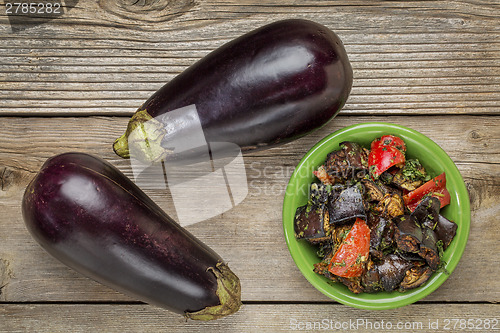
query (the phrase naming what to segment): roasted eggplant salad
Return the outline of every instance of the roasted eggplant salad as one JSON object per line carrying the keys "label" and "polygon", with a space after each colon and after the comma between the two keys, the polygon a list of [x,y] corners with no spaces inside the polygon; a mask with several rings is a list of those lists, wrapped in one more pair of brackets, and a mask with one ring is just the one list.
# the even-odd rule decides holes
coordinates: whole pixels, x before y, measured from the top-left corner
{"label": "roasted eggplant salad", "polygon": [[309,199],[306,205],[297,208],[294,225],[296,237],[317,246],[317,254],[320,259],[314,266],[314,271],[336,282],[344,283],[353,293],[388,291],[396,290],[403,292],[423,285],[434,272],[443,269],[445,262],[440,258],[455,236],[457,225],[440,214],[440,209],[450,203],[450,195],[446,188],[446,173],[433,177],[427,172],[418,159],[406,159],[406,144],[401,138],[391,135],[385,135],[373,141],[369,150],[355,142],[342,142],[339,149],[328,154],[324,163],[313,172],[320,182],[311,183]]}

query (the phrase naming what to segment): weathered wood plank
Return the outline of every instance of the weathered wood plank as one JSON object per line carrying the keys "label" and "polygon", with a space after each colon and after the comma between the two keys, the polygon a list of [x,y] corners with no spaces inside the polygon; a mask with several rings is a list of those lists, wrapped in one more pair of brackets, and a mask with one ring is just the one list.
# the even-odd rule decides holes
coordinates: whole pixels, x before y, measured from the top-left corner
{"label": "weathered wood plank", "polygon": [[[308,136],[283,146],[245,156],[246,167],[250,193],[241,204],[230,211],[206,221],[187,227],[190,231],[217,251],[242,279],[243,299],[247,301],[327,301],[325,297],[308,284],[294,265],[284,241],[281,224],[281,206],[288,178],[303,154],[322,137],[344,126],[366,121],[387,121],[411,127],[427,135],[447,151],[462,173],[470,193],[472,205],[472,225],[470,239],[463,257],[457,268],[444,285],[425,299],[435,301],[480,301],[499,302],[500,288],[498,277],[500,262],[491,254],[500,252],[497,236],[500,231],[497,221],[500,197],[500,133],[498,129],[500,118],[491,116],[365,117],[340,116],[322,129]],[[129,299],[77,274],[50,257],[31,239],[24,226],[20,211],[20,203],[24,188],[44,161],[55,154],[70,151],[82,151],[101,156],[115,165],[131,178],[132,174],[128,161],[117,158],[111,150],[111,143],[124,129],[128,119],[124,117],[41,118],[17,118],[1,117],[0,126],[3,130],[0,140],[0,171],[2,182],[0,194],[0,257],[9,267],[10,274],[5,275],[1,297],[5,301],[104,301]],[[168,213],[176,216],[171,199],[165,191],[147,190],[148,194]],[[476,280],[481,275],[481,284]],[[467,290],[458,294],[456,290]]]}
{"label": "weathered wood plank", "polygon": [[264,332],[291,331],[316,331],[321,330],[359,332],[385,332],[392,331],[405,332],[494,331],[499,330],[498,317],[499,305],[489,304],[416,304],[395,310],[381,311],[366,311],[335,304],[246,304],[235,314],[212,322],[187,321],[180,315],[150,306],[139,304],[135,305],[72,305],[64,304],[50,305],[7,305],[0,305],[0,316],[2,320],[1,332],[85,332],[94,331],[117,332]]}
{"label": "weathered wood plank", "polygon": [[230,40],[258,26],[280,19],[295,17],[311,19],[327,25],[339,34],[345,44],[354,68],[355,78],[351,97],[342,112],[349,114],[369,114],[373,113],[396,114],[416,113],[423,114],[497,114],[500,97],[500,38],[498,32],[498,11],[495,3],[470,1],[438,2],[356,1],[328,2],[264,1],[257,5],[251,1],[182,1],[130,2],[112,1],[80,3],[60,17],[42,24],[30,26],[28,18],[22,22],[28,29],[12,31],[6,16],[0,16],[0,115],[53,115],[63,114],[86,115],[129,115],[156,90],[210,51]]}

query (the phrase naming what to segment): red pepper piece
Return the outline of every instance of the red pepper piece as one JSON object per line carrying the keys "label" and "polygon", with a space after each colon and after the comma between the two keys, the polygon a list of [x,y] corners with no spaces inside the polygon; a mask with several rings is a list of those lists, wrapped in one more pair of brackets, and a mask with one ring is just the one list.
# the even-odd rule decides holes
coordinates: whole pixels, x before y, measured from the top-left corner
{"label": "red pepper piece", "polygon": [[396,136],[392,135],[383,135],[383,136],[371,142],[371,149],[373,150],[378,148],[382,146],[391,146],[396,148],[404,152],[406,152],[406,146],[403,140],[400,138]]}
{"label": "red pepper piece", "polygon": [[404,201],[406,206],[413,212],[420,202],[426,195],[430,195],[435,197],[439,199],[441,204],[441,208],[445,206],[450,203],[451,196],[446,187],[446,176],[444,172],[443,173],[427,182],[422,185],[416,189],[410,192],[403,196]]}
{"label": "red pepper piece", "polygon": [[353,226],[346,236],[343,242],[339,247],[333,256],[328,266],[328,271],[333,274],[338,276],[347,278],[360,276],[363,272],[364,262],[368,260],[370,244],[370,230],[365,221],[359,218],[357,218]]}
{"label": "red pepper piece", "polygon": [[404,153],[400,150],[394,147],[390,146],[380,146],[377,148],[373,149],[370,151],[368,163],[370,172],[373,178],[377,178],[385,171],[391,167],[397,165],[403,165],[405,162],[405,157]]}

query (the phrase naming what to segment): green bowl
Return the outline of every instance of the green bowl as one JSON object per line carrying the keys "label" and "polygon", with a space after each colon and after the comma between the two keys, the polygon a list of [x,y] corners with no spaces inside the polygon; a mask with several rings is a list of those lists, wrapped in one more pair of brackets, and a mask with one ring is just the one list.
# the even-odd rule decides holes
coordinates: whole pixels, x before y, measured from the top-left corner
{"label": "green bowl", "polygon": [[458,224],[456,236],[444,253],[445,268],[450,275],[457,265],[464,251],[468,239],[470,224],[470,203],[465,184],[457,168],[446,152],[430,139],[417,131],[398,125],[387,123],[370,122],[349,126],[335,132],[318,142],[301,160],[290,178],[285,194],[283,208],[283,225],[285,237],[291,256],[304,277],[316,288],[327,296],[343,304],[362,309],[390,309],[408,305],[425,297],[438,288],[449,276],[444,272],[434,273],[424,285],[403,293],[397,291],[387,292],[354,294],[341,283],[332,283],[329,279],[313,272],[313,264],[320,261],[316,254],[316,249],[305,241],[296,239],[294,232],[294,217],[297,207],[307,204],[309,187],[312,182],[317,181],[311,172],[324,163],[328,153],[339,148],[339,143],[346,141],[355,141],[368,148],[372,140],[385,134],[392,134],[401,137],[407,145],[407,158],[418,158],[429,173],[434,177],[446,171],[447,188],[451,195],[451,203],[440,211],[442,215]]}

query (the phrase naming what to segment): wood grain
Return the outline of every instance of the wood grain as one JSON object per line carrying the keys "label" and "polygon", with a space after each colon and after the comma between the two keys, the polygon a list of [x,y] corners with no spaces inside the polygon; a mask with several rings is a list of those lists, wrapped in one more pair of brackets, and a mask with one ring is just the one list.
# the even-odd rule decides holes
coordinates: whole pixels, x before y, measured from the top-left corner
{"label": "wood grain", "polygon": [[[354,70],[354,84],[351,96],[343,112],[350,114],[371,114],[377,112],[392,114],[440,114],[449,113],[472,114],[498,114],[498,101],[500,97],[500,38],[498,32],[498,7],[494,3],[470,1],[401,3],[396,1],[348,1],[336,2],[310,1],[298,3],[294,1],[237,2],[229,1],[143,1],[137,2],[116,0],[79,3],[62,17],[13,33],[5,16],[0,18],[0,71],[0,115],[53,115],[61,114],[84,115],[130,115],[155,91],[197,60],[224,43],[259,26],[276,20],[297,17],[315,20],[326,25],[338,33],[344,42]],[[29,25],[29,17],[22,24]]]}
{"label": "wood grain", "polygon": [[[206,322],[186,321],[182,316],[150,306],[138,304],[130,305],[70,305],[66,304],[48,305],[24,305],[0,305],[0,317],[4,318],[0,332],[21,332],[34,331],[42,333],[103,331],[108,332],[186,332],[245,332],[314,331],[323,330],[327,331],[386,332],[390,331],[403,332],[428,332],[477,331],[467,329],[467,324],[472,325],[482,332],[494,330],[498,330],[498,311],[499,305],[485,304],[447,304],[445,312],[442,304],[417,304],[394,310],[382,311],[368,311],[355,309],[336,304],[246,304],[235,314],[216,321]],[[489,329],[485,329],[485,325],[489,325]]]}

